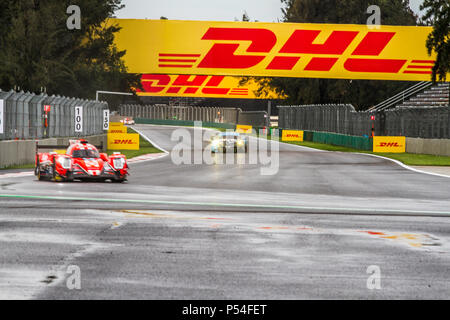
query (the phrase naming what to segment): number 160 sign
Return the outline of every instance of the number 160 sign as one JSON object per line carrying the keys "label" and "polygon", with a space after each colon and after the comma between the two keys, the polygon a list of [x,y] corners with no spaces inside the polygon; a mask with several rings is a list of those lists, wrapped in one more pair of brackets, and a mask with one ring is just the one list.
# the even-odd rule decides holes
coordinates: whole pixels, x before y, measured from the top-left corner
{"label": "number 160 sign", "polygon": [[76,106],[75,109],[75,132],[77,133],[81,133],[83,130],[83,107],[81,106]]}

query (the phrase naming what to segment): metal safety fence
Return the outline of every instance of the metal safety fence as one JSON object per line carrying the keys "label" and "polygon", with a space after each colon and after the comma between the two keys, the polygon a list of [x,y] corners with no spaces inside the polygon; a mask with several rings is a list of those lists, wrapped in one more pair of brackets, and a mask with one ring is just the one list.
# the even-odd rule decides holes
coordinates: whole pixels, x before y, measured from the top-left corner
{"label": "metal safety fence", "polygon": [[357,112],[352,105],[307,105],[303,106],[279,106],[279,127],[286,129],[294,129],[325,132],[330,132],[355,136],[371,136],[373,127],[375,135],[388,136],[403,136],[419,138],[438,139],[445,139],[450,138],[450,109],[448,106],[444,107],[399,107],[388,110],[382,110],[374,112]]}
{"label": "metal safety fence", "polygon": [[214,123],[243,124],[248,125],[252,125],[256,127],[260,127],[267,126],[269,121],[267,112],[263,111],[257,111],[245,112],[238,108],[208,107],[180,106],[156,105],[121,105],[119,110],[121,116],[145,119],[160,120],[196,121],[200,121]]}
{"label": "metal safety fence", "polygon": [[[17,92],[13,91],[5,92],[0,90],[0,140],[31,139],[38,139],[45,138],[82,136],[101,134],[103,133],[103,110],[108,108],[108,103],[60,96],[49,96],[45,94],[38,95],[26,92]],[[82,132],[75,132],[75,106],[83,106],[83,127]]]}

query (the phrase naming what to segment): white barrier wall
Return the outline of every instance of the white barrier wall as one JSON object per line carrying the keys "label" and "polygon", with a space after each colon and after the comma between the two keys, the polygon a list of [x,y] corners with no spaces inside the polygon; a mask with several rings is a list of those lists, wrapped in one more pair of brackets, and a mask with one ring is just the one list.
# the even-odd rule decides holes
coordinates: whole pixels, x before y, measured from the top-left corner
{"label": "white barrier wall", "polygon": [[426,154],[440,156],[450,156],[450,139],[432,139],[410,138],[406,138],[406,152],[416,154]]}
{"label": "white barrier wall", "polygon": [[[7,141],[0,141],[0,168],[5,168],[18,165],[34,164],[35,160],[36,144],[36,140],[9,140]],[[74,138],[50,138],[52,139],[39,140],[39,143],[45,145],[69,145],[69,140]],[[84,138],[92,144],[97,145],[103,144],[106,149],[107,143],[107,134],[90,136]]]}

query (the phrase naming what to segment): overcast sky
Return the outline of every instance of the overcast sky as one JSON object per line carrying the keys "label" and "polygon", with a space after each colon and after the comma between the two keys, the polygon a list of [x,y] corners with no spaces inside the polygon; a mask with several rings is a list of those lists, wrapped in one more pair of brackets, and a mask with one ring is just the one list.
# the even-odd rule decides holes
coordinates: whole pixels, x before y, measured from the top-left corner
{"label": "overcast sky", "polygon": [[[159,19],[162,15],[172,20],[197,20],[228,21],[241,20],[243,12],[246,11],[251,19],[263,22],[276,22],[282,17],[280,0],[122,0],[126,7],[116,13],[118,18],[141,19]],[[411,6],[415,12],[419,11],[419,7],[423,0],[410,0]]]}

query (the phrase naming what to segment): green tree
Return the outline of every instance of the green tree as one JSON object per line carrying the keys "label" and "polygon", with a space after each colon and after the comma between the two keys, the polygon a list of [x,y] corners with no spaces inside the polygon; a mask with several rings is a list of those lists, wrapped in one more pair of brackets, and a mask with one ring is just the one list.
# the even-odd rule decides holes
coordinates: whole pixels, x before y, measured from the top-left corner
{"label": "green tree", "polygon": [[[45,87],[48,94],[55,94],[85,98],[94,98],[96,90],[128,91],[132,88],[139,86],[139,76],[128,74],[122,58],[126,51],[119,51],[114,44],[114,34],[120,30],[117,25],[104,24],[118,9],[122,8],[121,0],[86,0],[72,1],[50,0],[45,1],[33,0],[5,0],[1,2],[2,10],[0,14],[0,20],[3,24],[0,36],[0,87],[5,90],[17,86],[24,90],[39,92]],[[81,30],[68,30],[66,23],[69,16],[66,12],[67,8],[71,4],[78,5],[81,9]]]}
{"label": "green tree", "polygon": [[433,25],[433,30],[428,39],[426,45],[430,55],[433,51],[437,53],[437,58],[436,63],[433,68],[432,79],[435,83],[438,77],[440,81],[445,81],[448,73],[450,73],[450,4],[448,0],[425,0],[421,7],[421,10],[426,10],[426,12],[422,19],[428,22],[428,24]]}
{"label": "green tree", "polygon": [[[358,110],[364,110],[376,104],[411,85],[413,83],[400,81],[339,80],[331,79],[273,78],[269,80],[265,78],[260,78],[256,81],[269,86],[279,93],[283,93],[288,97],[286,103],[293,104],[349,103],[353,104]],[[325,23],[348,24],[366,24],[368,18],[367,9],[370,5],[377,5],[381,8],[382,24],[387,25],[416,25],[417,17],[409,7],[409,1],[399,0],[281,0],[283,7],[284,22],[303,23]]]}

